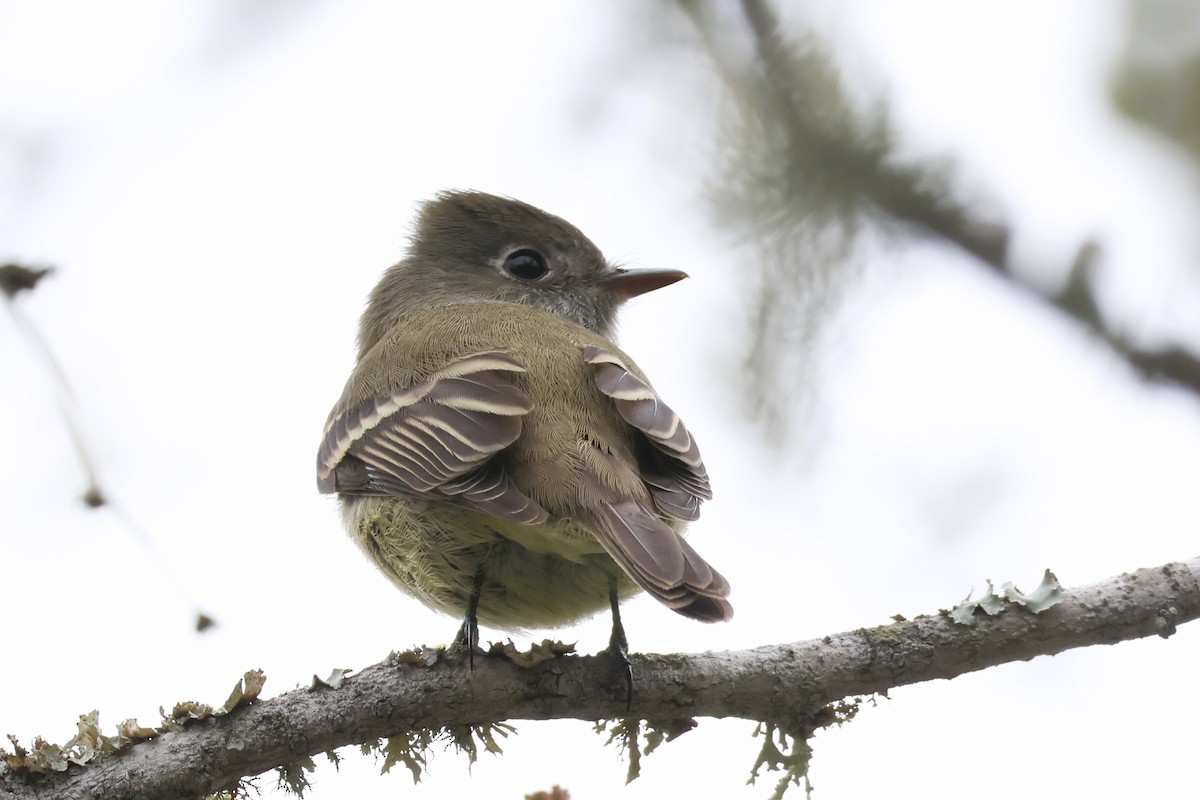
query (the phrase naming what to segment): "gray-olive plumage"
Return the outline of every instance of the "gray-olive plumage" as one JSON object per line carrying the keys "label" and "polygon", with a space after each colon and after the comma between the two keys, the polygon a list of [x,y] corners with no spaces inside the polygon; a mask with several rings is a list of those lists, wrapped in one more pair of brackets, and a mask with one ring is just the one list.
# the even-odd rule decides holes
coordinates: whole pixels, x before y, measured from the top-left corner
{"label": "gray-olive plumage", "polygon": [[407,257],[382,276],[361,319],[358,364],[330,416],[318,457],[319,490],[339,494],[348,531],[390,579],[428,605],[451,614],[468,613],[474,598],[479,620],[504,629],[562,625],[607,607],[613,585],[625,597],[641,588],[681,614],[707,622],[730,618],[729,585],[679,534],[712,492],[695,442],[677,415],[661,401],[637,366],[608,340],[616,309],[626,299],[685,277],[676,271],[623,271],[608,264],[594,245],[569,223],[521,202],[474,192],[447,192],[424,205]]}

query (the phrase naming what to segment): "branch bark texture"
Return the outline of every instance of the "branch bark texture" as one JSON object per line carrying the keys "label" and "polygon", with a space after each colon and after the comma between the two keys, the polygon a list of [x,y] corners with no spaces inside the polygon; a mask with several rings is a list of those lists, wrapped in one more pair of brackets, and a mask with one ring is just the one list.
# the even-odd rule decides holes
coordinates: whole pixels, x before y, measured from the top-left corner
{"label": "branch bark texture", "polygon": [[636,686],[632,706],[626,710],[622,681],[614,681],[610,662],[603,657],[560,656],[525,670],[502,658],[476,658],[473,672],[460,660],[443,658],[433,665],[374,665],[352,676],[338,688],[299,689],[125,748],[120,752],[51,776],[3,775],[0,799],[121,800],[195,797],[234,785],[237,780],[335,748],[424,729],[456,730],[507,720],[638,718],[668,721],[700,716],[766,720],[794,730],[806,727],[829,702],[933,679],[946,679],[1003,663],[1058,653],[1072,648],[1174,633],[1176,626],[1200,617],[1200,557],[1118,576],[1064,592],[1063,601],[1038,615],[1011,603],[992,616],[981,612],[968,624],[957,623],[944,611],[875,628],[865,628],[812,640],[740,651],[671,655],[632,655]]}

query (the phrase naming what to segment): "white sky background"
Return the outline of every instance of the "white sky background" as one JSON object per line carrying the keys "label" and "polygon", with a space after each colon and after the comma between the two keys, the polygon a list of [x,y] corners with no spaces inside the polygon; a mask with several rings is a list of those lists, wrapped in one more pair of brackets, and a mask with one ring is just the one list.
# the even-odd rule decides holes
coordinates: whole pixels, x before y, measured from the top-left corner
{"label": "white sky background", "polygon": [[[739,293],[749,256],[715,232],[699,200],[712,105],[686,51],[641,24],[638,4],[343,3],[261,4],[257,22],[226,3],[82,2],[0,3],[0,256],[60,268],[22,303],[68,371],[104,487],[152,536],[153,554],[110,512],[81,509],[82,475],[55,407],[53,381],[7,315],[0,314],[5,433],[0,451],[0,585],[8,631],[0,651],[0,734],[66,740],[78,714],[98,707],[106,730],[132,715],[151,725],[160,707],[188,698],[220,704],[245,668],[264,668],[271,696],[337,667],[366,667],[394,649],[449,640],[457,622],[422,608],[378,576],[342,533],[332,500],[316,495],[313,467],[321,426],[350,369],[356,318],[377,275],[400,256],[415,203],[443,187],[468,187],[516,196],[576,222],[610,257],[641,266],[684,267],[693,279],[630,304],[620,339],[700,439],[716,493],[692,541],[733,582],[737,617],[726,626],[697,626],[642,598],[625,607],[632,649],[663,652],[734,648],[801,639],[949,607],[987,578],[1031,588],[1048,566],[1069,586],[1196,554],[1194,511],[1200,428],[1194,396],[1140,384],[1069,325],[1013,294],[952,252],[899,247],[871,270],[826,342],[834,354],[789,452],[772,451],[741,414],[735,365],[746,317]],[[1122,42],[1121,6],[1111,3],[858,2],[818,3],[814,14],[856,71],[892,91],[911,153],[959,155],[969,184],[991,193],[1016,226],[1016,259],[1039,280],[1057,281],[1085,236],[1104,237],[1103,299],[1120,323],[1149,336],[1198,332],[1194,179],[1175,156],[1108,112],[1100,79]],[[845,728],[818,734],[812,778],[820,797],[1174,796],[1194,786],[1194,669],[1200,637],[1193,624],[1171,638],[1095,648],[893,692]],[[379,778],[371,761],[349,752],[340,773],[321,768],[312,797],[396,798],[472,791],[513,798],[560,783],[577,799],[666,795],[765,798],[774,778],[743,786],[757,750],[749,722],[702,720],[699,728],[647,758],[641,779],[624,789],[624,761],[583,723],[521,723],[499,758],[437,754],[418,788],[403,771]],[[604,616],[557,635],[592,653],[607,643]],[[221,623],[202,637],[189,628],[197,606]]]}

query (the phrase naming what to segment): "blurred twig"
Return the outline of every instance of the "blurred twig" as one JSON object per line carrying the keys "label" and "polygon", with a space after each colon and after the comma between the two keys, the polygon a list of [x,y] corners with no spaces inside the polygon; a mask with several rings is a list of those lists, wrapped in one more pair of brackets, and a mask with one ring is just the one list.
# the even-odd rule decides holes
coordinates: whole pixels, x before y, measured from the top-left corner
{"label": "blurred twig", "polygon": [[[14,263],[0,264],[0,293],[4,294],[12,318],[28,342],[39,354],[44,364],[54,376],[58,386],[60,396],[58,406],[63,422],[85,475],[87,484],[82,500],[88,507],[97,508],[106,504],[105,496],[100,488],[96,472],[73,407],[74,396],[65,372],[46,340],[31,320],[26,317],[16,299],[22,292],[31,292],[39,282],[54,271],[50,267],[35,268]],[[136,530],[145,543],[150,544],[143,531]]]}
{"label": "blurred twig", "polygon": [[1165,381],[1200,392],[1200,359],[1179,346],[1170,346],[1154,349],[1141,347],[1113,329],[1103,316],[1092,289],[1094,266],[1101,249],[1094,242],[1085,242],[1078,251],[1067,281],[1059,292],[1050,292],[1037,289],[1013,275],[1009,269],[1002,266],[997,269],[999,275],[1018,288],[1073,318],[1118,354],[1145,380]]}
{"label": "blurred twig", "polygon": [[[23,312],[16,298],[23,293],[30,292],[47,276],[53,272],[52,267],[36,268],[13,263],[0,265],[0,291],[15,322],[28,342],[39,354],[44,364],[55,377],[59,394],[58,405],[61,416],[86,477],[86,488],[80,499],[89,508],[106,507],[149,552],[162,559],[150,534],[123,505],[116,502],[103,490],[74,406],[75,397],[65,371],[45,338]],[[215,619],[204,611],[194,610],[194,625],[197,632],[204,632],[215,625]]]}

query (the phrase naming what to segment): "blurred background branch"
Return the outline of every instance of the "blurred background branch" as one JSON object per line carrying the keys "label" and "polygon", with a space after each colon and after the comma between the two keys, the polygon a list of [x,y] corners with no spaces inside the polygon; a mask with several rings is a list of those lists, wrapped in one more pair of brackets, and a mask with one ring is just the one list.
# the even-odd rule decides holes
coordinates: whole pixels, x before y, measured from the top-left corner
{"label": "blurred background branch", "polygon": [[[146,551],[160,561],[168,574],[179,571],[159,551],[152,536],[127,508],[102,489],[95,458],[85,436],[75,394],[64,368],[45,337],[20,306],[21,297],[32,292],[55,269],[48,267],[32,267],[13,262],[0,265],[0,292],[16,325],[47,371],[54,376],[60,418],[71,442],[86,481],[80,500],[89,509],[107,508]],[[198,609],[193,601],[193,625],[196,632],[202,633],[212,628],[217,622],[209,613]],[[188,589],[176,584],[174,591],[187,594]]]}
{"label": "blurred background branch", "polygon": [[[1123,334],[1103,313],[1093,279],[1100,243],[1082,242],[1066,283],[1058,292],[1028,281],[1028,270],[1016,270],[1009,257],[1010,226],[980,201],[960,198],[949,162],[936,165],[900,158],[888,107],[878,102],[868,111],[857,110],[831,54],[814,32],[788,30],[767,0],[740,0],[741,20],[729,19],[726,5],[702,0],[680,0],[679,4],[700,33],[700,41],[726,91],[726,111],[715,147],[718,154],[709,196],[719,223],[757,252],[759,281],[753,313],[754,332],[744,355],[751,412],[775,434],[792,414],[803,384],[813,382],[815,340],[840,304],[843,288],[857,276],[856,243],[866,235],[881,233],[889,244],[902,245],[894,234],[909,233],[959,249],[1022,293],[1068,315],[1116,352],[1143,378],[1168,381],[1200,393],[1200,358],[1180,345],[1148,347]],[[1117,89],[1118,103],[1197,153],[1196,120],[1200,115],[1200,55],[1193,49],[1167,65],[1146,66],[1145,48],[1134,47]],[[1144,35],[1154,43],[1174,12],[1200,19],[1200,13],[1175,0],[1139,0],[1133,31],[1154,28]],[[749,46],[738,47],[738,36],[749,36]]]}

